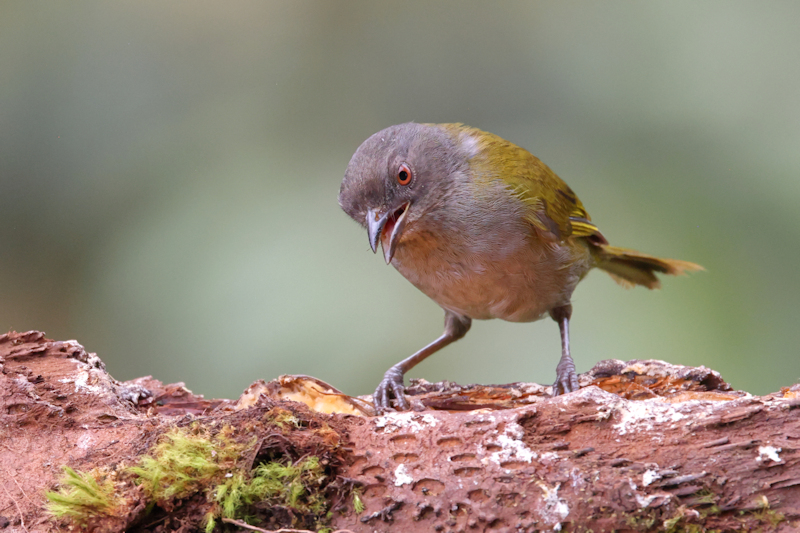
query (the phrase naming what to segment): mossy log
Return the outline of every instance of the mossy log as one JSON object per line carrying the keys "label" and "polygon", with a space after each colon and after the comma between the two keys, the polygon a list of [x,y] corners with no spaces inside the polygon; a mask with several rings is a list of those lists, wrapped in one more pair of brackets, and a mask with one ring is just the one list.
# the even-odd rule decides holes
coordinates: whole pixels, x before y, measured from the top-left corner
{"label": "mossy log", "polygon": [[581,377],[581,390],[552,399],[546,386],[519,383],[502,386],[415,383],[408,388],[413,411],[374,416],[368,399],[351,398],[312,377],[290,376],[255,384],[236,400],[205,400],[179,384],[165,385],[149,377],[120,384],[107,374],[101,360],[74,341],[56,342],[35,331],[0,335],[0,531],[263,531],[294,530],[370,532],[381,531],[524,531],[607,532],[800,531],[799,386],[760,397],[732,390],[715,371],[651,361],[603,361]]}

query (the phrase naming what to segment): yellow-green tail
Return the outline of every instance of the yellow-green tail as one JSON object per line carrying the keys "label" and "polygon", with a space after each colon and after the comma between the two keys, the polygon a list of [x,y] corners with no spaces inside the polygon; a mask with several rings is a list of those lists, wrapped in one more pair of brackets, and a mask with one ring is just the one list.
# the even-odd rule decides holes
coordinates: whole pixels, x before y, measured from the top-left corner
{"label": "yellow-green tail", "polygon": [[705,270],[702,266],[687,261],[659,258],[636,251],[598,243],[593,246],[595,257],[597,261],[597,267],[609,273],[614,280],[624,287],[629,288],[640,284],[650,289],[660,288],[660,282],[656,276],[656,272],[672,275],[683,275],[692,271]]}

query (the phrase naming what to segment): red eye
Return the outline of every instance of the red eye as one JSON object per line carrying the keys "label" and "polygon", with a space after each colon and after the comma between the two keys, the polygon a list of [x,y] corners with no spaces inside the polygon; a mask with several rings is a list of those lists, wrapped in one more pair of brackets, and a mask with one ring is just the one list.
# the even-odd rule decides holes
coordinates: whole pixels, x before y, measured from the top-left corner
{"label": "red eye", "polygon": [[412,172],[406,163],[400,165],[396,178],[399,185],[409,185],[412,180]]}

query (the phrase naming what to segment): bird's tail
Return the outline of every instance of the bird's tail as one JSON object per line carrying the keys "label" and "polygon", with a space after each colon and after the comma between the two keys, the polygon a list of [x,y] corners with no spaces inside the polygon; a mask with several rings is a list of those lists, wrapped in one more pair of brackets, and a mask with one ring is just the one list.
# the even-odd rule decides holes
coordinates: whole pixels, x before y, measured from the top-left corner
{"label": "bird's tail", "polygon": [[597,261],[597,267],[605,271],[618,283],[624,287],[629,288],[640,284],[650,289],[660,288],[660,282],[656,276],[656,272],[672,275],[683,275],[692,271],[705,270],[702,266],[687,261],[659,258],[636,251],[598,243],[593,245],[594,254]]}

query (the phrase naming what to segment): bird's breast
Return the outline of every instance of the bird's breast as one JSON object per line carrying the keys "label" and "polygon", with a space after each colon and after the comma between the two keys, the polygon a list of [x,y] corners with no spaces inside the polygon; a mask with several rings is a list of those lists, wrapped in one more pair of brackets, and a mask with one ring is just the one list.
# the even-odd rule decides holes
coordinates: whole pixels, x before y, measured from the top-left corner
{"label": "bird's breast", "polygon": [[475,319],[498,318],[515,322],[527,322],[539,319],[554,307],[567,304],[575,287],[591,266],[591,256],[583,242],[570,240],[559,243],[547,243],[540,240],[530,231],[501,225],[493,230],[486,228],[477,236],[465,231],[438,231],[434,228],[421,228],[404,235],[397,249],[392,263],[399,272],[424,293],[444,308]]}

